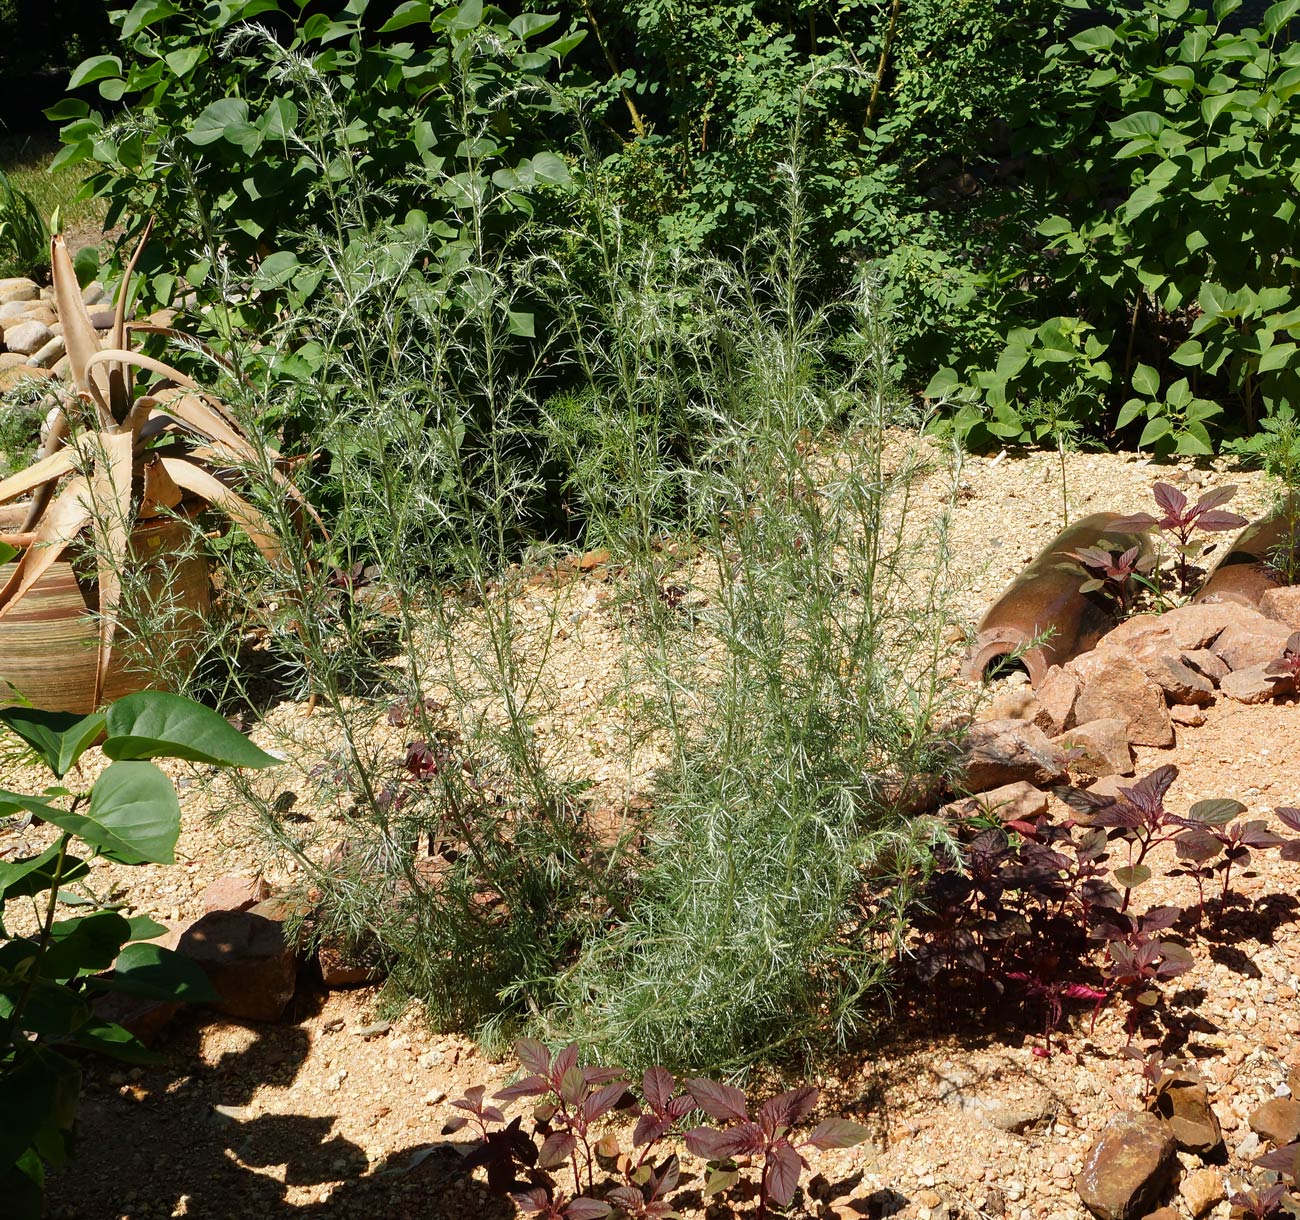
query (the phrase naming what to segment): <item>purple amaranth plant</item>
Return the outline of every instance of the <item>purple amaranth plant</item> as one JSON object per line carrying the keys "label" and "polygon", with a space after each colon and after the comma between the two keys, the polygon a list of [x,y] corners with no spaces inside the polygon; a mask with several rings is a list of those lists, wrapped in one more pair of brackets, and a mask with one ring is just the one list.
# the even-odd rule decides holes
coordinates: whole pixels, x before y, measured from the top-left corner
{"label": "purple amaranth plant", "polygon": [[790,1138],[791,1129],[814,1109],[820,1092],[810,1085],[787,1091],[762,1103],[754,1119],[750,1119],[748,1098],[740,1089],[704,1078],[687,1080],[686,1087],[700,1109],[715,1120],[727,1124],[722,1130],[699,1126],[687,1132],[684,1139],[690,1152],[709,1161],[713,1171],[703,1193],[707,1196],[726,1190],[737,1181],[737,1171],[727,1164],[743,1157],[761,1161],[763,1166],[759,1192],[759,1217],[766,1215],[768,1206],[787,1207],[794,1198],[802,1172],[808,1166],[800,1151],[808,1147],[824,1149],[852,1147],[867,1138],[867,1130],[850,1120],[832,1118],[822,1122],[798,1144]]}
{"label": "purple amaranth plant", "polygon": [[1164,799],[1178,772],[1177,767],[1167,764],[1156,769],[1130,787],[1121,787],[1114,798],[1095,806],[1090,815],[1092,825],[1107,828],[1109,840],[1124,840],[1128,845],[1128,863],[1112,871],[1123,893],[1120,911],[1127,911],[1133,890],[1150,880],[1152,873],[1145,860],[1150,851],[1159,844],[1173,840],[1183,827],[1165,808]]}
{"label": "purple amaranth plant", "polygon": [[514,1193],[511,1197],[523,1215],[536,1217],[540,1220],[601,1220],[610,1215],[613,1210],[609,1203],[583,1196],[578,1196],[570,1199],[559,1192],[541,1186]]}
{"label": "purple amaranth plant", "polygon": [[1052,1039],[1062,1019],[1064,1000],[1088,1001],[1094,1004],[1092,1025],[1109,995],[1106,991],[1080,983],[1049,979],[1024,971],[1011,971],[1005,977],[1023,983],[1030,996],[1041,1002],[1044,1013],[1043,1045],[1033,1047],[1032,1051],[1037,1057],[1050,1058],[1052,1051]]}
{"label": "purple amaranth plant", "polygon": [[1282,655],[1270,663],[1265,671],[1267,677],[1289,680],[1293,686],[1300,685],[1300,632],[1295,632],[1287,640]]}
{"label": "purple amaranth plant", "polygon": [[643,1183],[629,1182],[608,1192],[607,1199],[625,1214],[638,1220],[680,1220],[680,1215],[668,1201],[668,1196],[676,1189],[680,1176],[680,1169],[677,1156],[673,1155],[667,1158],[661,1167],[649,1170]]}
{"label": "purple amaranth plant", "polygon": [[1168,483],[1156,482],[1151,490],[1162,515],[1157,517],[1149,513],[1137,513],[1114,522],[1112,528],[1118,531],[1155,528],[1174,538],[1180,588],[1184,595],[1190,591],[1191,575],[1192,536],[1196,531],[1223,532],[1239,528],[1247,524],[1247,519],[1234,513],[1221,511],[1220,506],[1232,499],[1237,489],[1233,484],[1206,492],[1192,505],[1185,494]]}
{"label": "purple amaranth plant", "polygon": [[1235,800],[1222,799],[1199,802],[1192,806],[1183,822],[1188,828],[1174,839],[1177,855],[1198,865],[1194,873],[1201,895],[1201,910],[1204,904],[1203,881],[1218,872],[1222,874],[1221,904],[1227,901],[1233,865],[1247,866],[1251,859],[1251,849],[1263,850],[1284,845],[1286,840],[1271,830],[1263,820],[1233,822],[1247,807]]}
{"label": "purple amaranth plant", "polygon": [[1278,1183],[1258,1190],[1253,1189],[1230,1195],[1228,1200],[1230,1220],[1274,1220],[1278,1217],[1296,1214],[1286,1204],[1295,1202],[1285,1184]]}
{"label": "purple amaranth plant", "polygon": [[1090,578],[1078,587],[1081,593],[1098,592],[1112,600],[1121,616],[1127,612],[1133,590],[1134,576],[1147,576],[1154,568],[1156,561],[1155,554],[1143,554],[1141,546],[1135,545],[1123,551],[1112,551],[1099,546],[1088,547],[1066,553],[1081,565]]}

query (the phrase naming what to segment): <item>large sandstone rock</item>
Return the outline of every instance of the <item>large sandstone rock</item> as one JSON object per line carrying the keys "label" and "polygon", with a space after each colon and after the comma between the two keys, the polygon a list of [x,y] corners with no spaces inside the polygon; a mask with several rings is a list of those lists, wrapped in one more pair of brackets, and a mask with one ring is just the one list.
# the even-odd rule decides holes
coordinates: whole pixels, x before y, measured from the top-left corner
{"label": "large sandstone rock", "polygon": [[39,299],[40,293],[38,285],[33,281],[24,277],[0,279],[0,304],[6,304],[16,302],[34,301]]}
{"label": "large sandstone rock", "polygon": [[1182,654],[1182,661],[1209,680],[1212,684],[1216,685],[1230,672],[1229,668],[1221,659],[1208,649],[1197,649],[1188,651]]}
{"label": "large sandstone rock", "polygon": [[1300,586],[1285,586],[1266,591],[1259,600],[1260,611],[1267,617],[1283,624],[1291,631],[1300,630]]}
{"label": "large sandstone rock", "polygon": [[1125,719],[1111,718],[1092,721],[1079,725],[1054,739],[1052,743],[1067,751],[1079,751],[1070,757],[1069,769],[1076,774],[1098,778],[1110,775],[1134,775],[1132,752],[1127,735]]}
{"label": "large sandstone rock", "polygon": [[1003,821],[1030,821],[1047,813],[1049,796],[1030,783],[1023,781],[1002,786],[965,799],[949,803],[939,812],[954,820],[962,820],[974,817],[996,817]]}
{"label": "large sandstone rock", "polygon": [[1273,1098],[1259,1107],[1249,1116],[1248,1125],[1262,1139],[1271,1143],[1276,1147],[1283,1147],[1300,1139],[1300,1101],[1292,1098]]}
{"label": "large sandstone rock", "polygon": [[1059,749],[1052,745],[1042,730],[1031,724],[1015,720],[1000,720],[974,725],[968,732],[965,744],[964,785],[969,792],[980,793],[1008,784],[1024,781],[1037,786],[1048,786],[1066,779],[1065,757]]}
{"label": "large sandstone rock", "polygon": [[1070,663],[1072,667],[1079,661],[1084,688],[1075,706],[1076,723],[1083,724],[1096,720],[1118,718],[1125,721],[1127,737],[1132,744],[1164,747],[1174,744],[1174,734],[1162,689],[1150,679],[1136,660],[1124,650],[1107,645]]}
{"label": "large sandstone rock", "polygon": [[1075,675],[1055,665],[1048,671],[1036,692],[1037,709],[1031,721],[1049,737],[1057,736],[1073,726],[1075,722],[1074,712],[1080,689],[1080,683]]}
{"label": "large sandstone rock", "polygon": [[1192,1220],[1198,1220],[1226,1197],[1222,1174],[1218,1170],[1211,1168],[1204,1168],[1185,1175],[1179,1185],[1179,1194],[1183,1201]]}
{"label": "large sandstone rock", "polygon": [[1153,1108],[1168,1124],[1180,1150],[1204,1156],[1219,1148],[1223,1141],[1219,1121],[1211,1105],[1207,1089],[1203,1081],[1189,1072],[1175,1072],[1164,1075],[1156,1094]]}
{"label": "large sandstone rock", "polygon": [[1264,665],[1280,657],[1292,632],[1283,624],[1260,615],[1253,616],[1228,626],[1214,643],[1211,650],[1233,671]]}
{"label": "large sandstone rock", "polygon": [[1192,668],[1181,656],[1161,655],[1145,662],[1139,658],[1139,662],[1148,676],[1164,691],[1167,702],[1174,705],[1206,706],[1214,702],[1214,683]]}
{"label": "large sandstone rock", "polygon": [[35,320],[25,320],[10,326],[4,333],[5,344],[9,351],[20,353],[29,357],[46,345],[54,337],[48,326],[43,322]]}
{"label": "large sandstone rock", "polygon": [[1083,1169],[1076,1179],[1076,1188],[1085,1206],[1100,1220],[1135,1220],[1146,1215],[1166,1184],[1175,1165],[1176,1143],[1166,1125],[1153,1114],[1138,1112],[1123,1112],[1110,1119],[1085,1156]]}
{"label": "large sandstone rock", "polygon": [[195,961],[209,978],[220,997],[214,1007],[230,1016],[251,1020],[274,1020],[281,1016],[294,992],[298,965],[294,950],[286,940],[276,904],[270,902],[246,911],[213,911],[203,916],[182,933],[175,948]]}
{"label": "large sandstone rock", "polygon": [[1250,667],[1232,671],[1220,682],[1220,691],[1223,696],[1236,702],[1248,704],[1258,704],[1268,702],[1279,694],[1286,693],[1294,689],[1294,682],[1288,678],[1269,675],[1267,664],[1257,664]]}
{"label": "large sandstone rock", "polygon": [[1160,615],[1145,615],[1137,616],[1117,625],[1106,637],[1107,644],[1167,652],[1182,652],[1204,648],[1218,637],[1227,626],[1242,616],[1254,613],[1247,608],[1234,604],[1222,603],[1210,604],[1206,603],[1178,607]]}
{"label": "large sandstone rock", "polygon": [[245,911],[270,898],[273,890],[262,877],[223,875],[206,886],[201,895],[201,899],[205,913],[217,911]]}
{"label": "large sandstone rock", "polygon": [[0,305],[0,329],[23,318],[34,305],[25,301],[11,301]]}

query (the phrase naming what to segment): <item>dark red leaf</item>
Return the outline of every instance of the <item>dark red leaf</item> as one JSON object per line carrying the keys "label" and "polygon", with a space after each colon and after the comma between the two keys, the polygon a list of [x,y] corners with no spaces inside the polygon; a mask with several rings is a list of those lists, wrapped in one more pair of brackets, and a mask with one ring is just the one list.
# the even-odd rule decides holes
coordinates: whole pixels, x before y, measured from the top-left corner
{"label": "dark red leaf", "polygon": [[1279,854],[1280,858],[1292,862],[1300,861],[1300,840],[1290,840],[1280,849]]}
{"label": "dark red leaf", "polygon": [[548,1080],[540,1076],[530,1076],[508,1087],[497,1092],[493,1096],[496,1101],[510,1101],[525,1097],[543,1096],[550,1091],[550,1085]]}
{"label": "dark red leaf", "polygon": [[571,1043],[555,1054],[548,1071],[552,1081],[557,1087],[557,1093],[559,1083],[568,1072],[577,1067],[579,1056],[579,1050],[576,1043]]}
{"label": "dark red leaf", "polygon": [[565,1163],[576,1147],[576,1137],[568,1131],[559,1131],[551,1134],[544,1142],[538,1154],[537,1165],[544,1169],[554,1168]]}
{"label": "dark red leaf", "polygon": [[851,1147],[863,1142],[869,1135],[867,1128],[859,1124],[843,1118],[831,1118],[820,1123],[809,1135],[806,1142],[822,1150]]}
{"label": "dark red leaf", "polygon": [[722,1133],[712,1128],[704,1127],[697,1127],[686,1132],[683,1138],[687,1148],[694,1155],[706,1160],[722,1159],[725,1155],[717,1150],[722,1137]]}
{"label": "dark red leaf", "polygon": [[794,1126],[814,1108],[819,1094],[817,1088],[810,1086],[802,1086],[767,1100],[760,1106],[757,1117],[758,1123],[770,1138],[780,1129],[788,1129]]}
{"label": "dark red leaf", "polygon": [[523,1214],[533,1214],[547,1210],[551,1204],[545,1188],[537,1187],[526,1191],[512,1194],[512,1198]]}
{"label": "dark red leaf", "polygon": [[515,1053],[521,1064],[531,1073],[543,1076],[547,1075],[549,1071],[551,1058],[549,1050],[540,1041],[529,1038],[522,1038],[515,1043]]}
{"label": "dark red leaf", "polygon": [[656,1113],[662,1116],[666,1111],[677,1083],[671,1073],[661,1067],[651,1067],[644,1073],[642,1081],[642,1092],[646,1101]]}
{"label": "dark red leaf", "polygon": [[584,1100],[588,1092],[588,1087],[585,1076],[581,1068],[575,1065],[569,1067],[562,1075],[559,1081],[559,1093],[562,1101],[571,1106],[575,1106]]}
{"label": "dark red leaf", "polygon": [[632,1140],[633,1146],[638,1148],[660,1139],[671,1128],[671,1123],[657,1118],[651,1114],[644,1114],[639,1118],[634,1130]]}
{"label": "dark red leaf", "polygon": [[1279,807],[1274,810],[1277,816],[1291,829],[1300,832],[1300,808],[1284,807]]}
{"label": "dark red leaf", "polygon": [[700,1109],[716,1120],[725,1122],[746,1120],[748,1116],[746,1098],[743,1092],[735,1087],[703,1078],[694,1078],[686,1081],[686,1087]]}
{"label": "dark red leaf", "polygon": [[672,1099],[667,1108],[667,1117],[674,1121],[686,1116],[695,1106],[694,1099],[688,1094],[682,1094]]}
{"label": "dark red leaf", "polygon": [[486,1121],[501,1123],[505,1122],[505,1114],[497,1107],[489,1105],[482,1108],[481,1117]]}
{"label": "dark red leaf", "polygon": [[603,1087],[585,1099],[583,1106],[583,1115],[588,1123],[594,1122],[610,1111],[628,1089],[624,1081],[617,1081]]}
{"label": "dark red leaf", "polygon": [[763,1193],[768,1200],[783,1208],[789,1205],[797,1189],[803,1166],[802,1159],[790,1144],[781,1144],[769,1153],[765,1163],[762,1181]]}
{"label": "dark red leaf", "polygon": [[1269,829],[1263,820],[1250,820],[1241,827],[1240,840],[1246,846],[1260,850],[1280,846],[1287,841],[1282,837]]}
{"label": "dark red leaf", "polygon": [[621,1069],[600,1067],[587,1067],[582,1069],[584,1079],[588,1085],[597,1086],[623,1078],[624,1073]]}
{"label": "dark red leaf", "polygon": [[1195,506],[1197,510],[1203,512],[1218,508],[1229,501],[1235,496],[1238,488],[1234,485],[1226,485],[1219,488],[1209,490],[1200,496]]}
{"label": "dark red leaf", "polygon": [[448,1120],[443,1126],[441,1130],[443,1135],[449,1135],[454,1134],[462,1129],[467,1125],[469,1120],[464,1117],[457,1116]]}
{"label": "dark red leaf", "polygon": [[607,1195],[608,1200],[623,1210],[630,1212],[635,1212],[642,1208],[645,1201],[644,1196],[640,1190],[631,1186],[619,1186],[609,1191]]}
{"label": "dark red leaf", "polygon": [[1196,520],[1197,527],[1206,532],[1221,532],[1237,529],[1248,524],[1247,519],[1235,513],[1220,511],[1208,511],[1199,515]]}
{"label": "dark red leaf", "polygon": [[1154,526],[1159,522],[1156,517],[1148,513],[1143,512],[1122,517],[1111,522],[1109,529],[1115,532],[1129,532],[1145,530]]}
{"label": "dark red leaf", "polygon": [[657,1198],[671,1193],[677,1186],[680,1179],[680,1163],[678,1158],[675,1154],[668,1157],[653,1180],[653,1196]]}
{"label": "dark red leaf", "polygon": [[1168,516],[1181,520],[1187,505],[1187,498],[1182,492],[1170,484],[1157,481],[1152,488],[1153,495],[1158,505]]}
{"label": "dark red leaf", "polygon": [[719,1140],[715,1143],[715,1150],[721,1155],[729,1158],[759,1155],[767,1145],[768,1137],[762,1128],[753,1120],[734,1124],[721,1132]]}
{"label": "dark red leaf", "polygon": [[599,1220],[611,1214],[612,1209],[609,1204],[583,1196],[579,1196],[571,1201],[564,1209],[563,1214],[567,1220]]}
{"label": "dark red leaf", "polygon": [[1067,984],[1060,993],[1065,998],[1098,1002],[1105,1000],[1109,994],[1105,991],[1082,984]]}
{"label": "dark red leaf", "polygon": [[1207,830],[1190,830],[1177,835],[1174,841],[1177,856],[1181,859],[1186,859],[1201,863],[1208,861],[1220,853],[1223,845],[1219,838]]}

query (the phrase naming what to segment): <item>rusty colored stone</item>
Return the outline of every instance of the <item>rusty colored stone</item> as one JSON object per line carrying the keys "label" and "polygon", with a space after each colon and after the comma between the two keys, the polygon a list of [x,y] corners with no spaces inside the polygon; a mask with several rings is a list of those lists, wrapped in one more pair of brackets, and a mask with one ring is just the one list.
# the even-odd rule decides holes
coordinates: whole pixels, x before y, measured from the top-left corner
{"label": "rusty colored stone", "polygon": [[1176,1163],[1174,1137],[1160,1119],[1150,1113],[1124,1112],[1111,1118],[1086,1155],[1083,1169],[1076,1181],[1076,1188],[1085,1206],[1100,1220],[1135,1220],[1146,1215],[1167,1182]]}
{"label": "rusty colored stone", "polygon": [[1265,594],[1284,585],[1283,572],[1296,567],[1300,545],[1300,508],[1290,501],[1275,512],[1246,526],[1238,536],[1231,549],[1211,570],[1193,602],[1233,602],[1254,607],[1259,605]]}

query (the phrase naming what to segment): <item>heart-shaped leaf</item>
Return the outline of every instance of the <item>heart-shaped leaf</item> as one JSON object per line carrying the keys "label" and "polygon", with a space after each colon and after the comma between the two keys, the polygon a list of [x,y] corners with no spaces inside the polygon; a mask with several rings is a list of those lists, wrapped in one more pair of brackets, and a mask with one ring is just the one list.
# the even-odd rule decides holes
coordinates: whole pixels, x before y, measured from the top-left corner
{"label": "heart-shaped leaf", "polygon": [[21,707],[0,708],[0,721],[35,750],[55,775],[62,778],[105,728],[105,717],[101,712],[86,716]]}
{"label": "heart-shaped leaf", "polygon": [[108,708],[105,716],[108,736],[102,749],[108,757],[121,760],[167,757],[217,765],[262,768],[278,765],[281,761],[258,748],[218,714],[189,699],[162,691],[144,691],[120,699]]}

